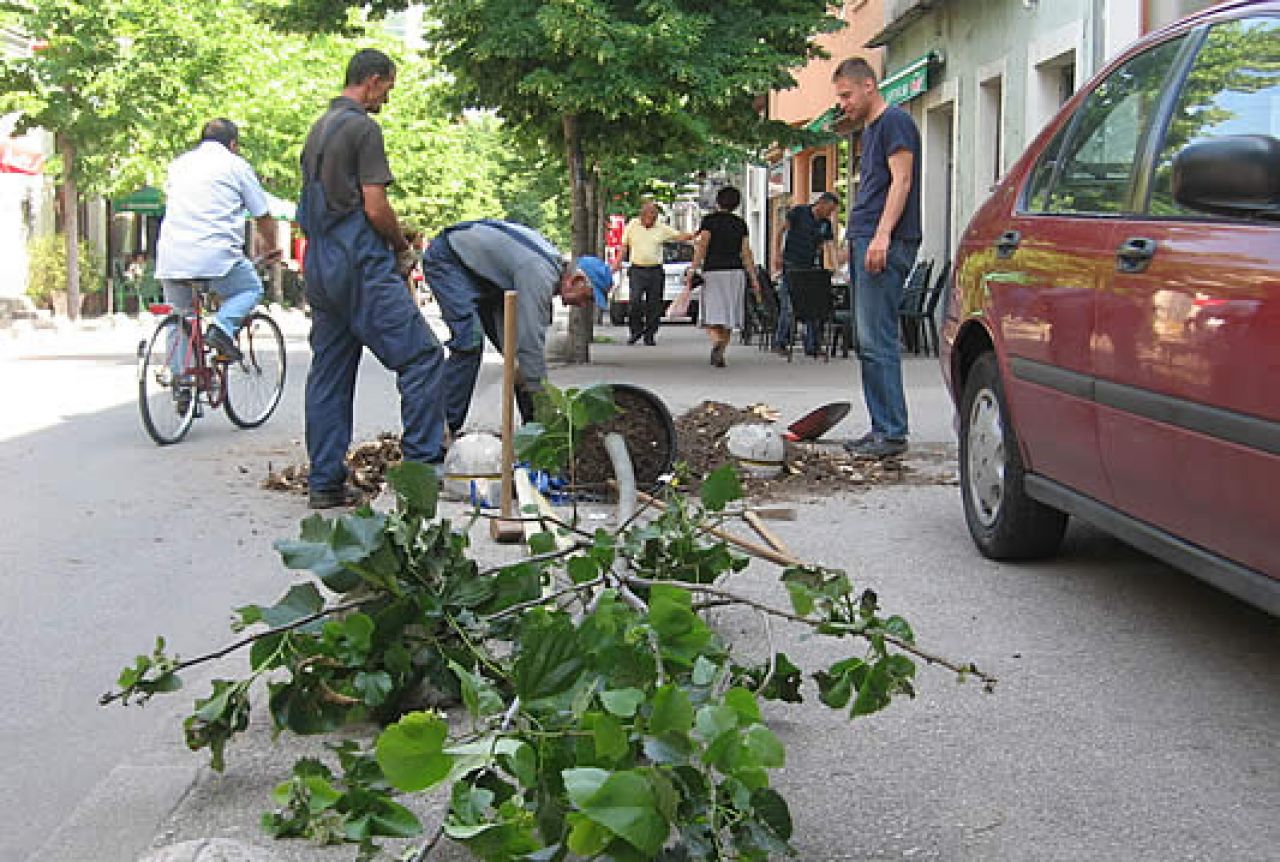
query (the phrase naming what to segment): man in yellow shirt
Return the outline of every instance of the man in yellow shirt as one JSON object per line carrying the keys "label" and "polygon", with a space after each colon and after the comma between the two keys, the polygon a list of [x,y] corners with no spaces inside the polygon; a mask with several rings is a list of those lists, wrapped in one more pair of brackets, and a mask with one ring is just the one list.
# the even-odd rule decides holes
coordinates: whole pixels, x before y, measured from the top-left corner
{"label": "man in yellow shirt", "polygon": [[[645,345],[653,345],[662,318],[665,277],[663,265],[663,243],[671,241],[687,241],[693,238],[693,233],[680,233],[670,226],[658,222],[659,209],[653,201],[643,203],[639,216],[628,223],[623,233],[621,254],[618,260],[626,259],[630,261],[629,277],[630,281],[629,345],[634,345],[643,337]],[[615,271],[621,263],[615,262]]]}

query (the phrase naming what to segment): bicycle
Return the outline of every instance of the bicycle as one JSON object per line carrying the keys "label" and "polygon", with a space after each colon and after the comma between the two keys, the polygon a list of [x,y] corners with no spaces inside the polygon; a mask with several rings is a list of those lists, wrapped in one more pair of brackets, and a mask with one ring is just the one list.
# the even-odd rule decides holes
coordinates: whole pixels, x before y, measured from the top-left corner
{"label": "bicycle", "polygon": [[213,409],[223,406],[232,424],[246,429],[259,427],[272,415],[282,396],[286,372],[286,354],[283,334],[274,320],[262,310],[252,311],[244,320],[235,339],[243,357],[236,361],[215,355],[206,338],[202,298],[210,283],[206,278],[183,282],[192,288],[193,308],[189,314],[175,312],[169,304],[151,304],[153,314],[163,315],[150,338],[138,344],[139,405],[143,424],[150,437],[160,446],[180,442],[202,412],[202,403]]}

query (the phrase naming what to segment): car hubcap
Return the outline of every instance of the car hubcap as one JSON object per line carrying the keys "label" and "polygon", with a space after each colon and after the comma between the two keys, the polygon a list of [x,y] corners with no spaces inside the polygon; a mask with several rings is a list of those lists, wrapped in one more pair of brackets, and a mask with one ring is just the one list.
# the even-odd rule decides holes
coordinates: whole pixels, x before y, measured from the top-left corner
{"label": "car hubcap", "polygon": [[992,389],[983,389],[974,400],[971,407],[967,440],[968,493],[979,521],[985,526],[991,527],[998,518],[1003,497],[1005,464],[1004,437],[999,404]]}

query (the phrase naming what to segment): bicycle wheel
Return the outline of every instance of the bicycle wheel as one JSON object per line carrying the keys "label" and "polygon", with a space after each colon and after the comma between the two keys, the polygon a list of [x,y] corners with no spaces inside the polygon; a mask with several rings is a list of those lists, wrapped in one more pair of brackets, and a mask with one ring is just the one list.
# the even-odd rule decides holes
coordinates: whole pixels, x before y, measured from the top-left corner
{"label": "bicycle wheel", "polygon": [[184,382],[191,363],[189,356],[190,342],[185,336],[182,315],[172,314],[163,319],[157,326],[150,340],[139,345],[139,405],[144,427],[153,440],[160,445],[176,443],[184,437],[195,419],[198,395],[194,382]]}
{"label": "bicycle wheel", "polygon": [[253,312],[246,318],[237,336],[237,343],[243,354],[242,360],[227,363],[226,377],[225,408],[231,421],[241,428],[254,428],[264,423],[276,409],[283,392],[286,370],[286,354],[284,338],[280,329],[272,318],[261,312]]}

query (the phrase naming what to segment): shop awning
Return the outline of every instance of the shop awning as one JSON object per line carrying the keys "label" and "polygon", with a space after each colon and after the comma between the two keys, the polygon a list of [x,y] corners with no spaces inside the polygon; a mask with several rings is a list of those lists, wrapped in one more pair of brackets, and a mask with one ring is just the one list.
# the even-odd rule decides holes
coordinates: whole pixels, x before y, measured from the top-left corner
{"label": "shop awning", "polygon": [[145,186],[122,198],[117,199],[112,202],[112,209],[116,212],[132,212],[152,216],[162,216],[165,210],[163,191],[150,186]]}
{"label": "shop awning", "polygon": [[817,116],[804,126],[805,131],[814,132],[832,132],[836,124],[843,115],[838,105],[829,108],[825,111]]}
{"label": "shop awning", "polygon": [[42,173],[46,155],[37,142],[25,137],[0,137],[0,173],[18,174],[35,176]]}
{"label": "shop awning", "polygon": [[890,104],[900,104],[910,101],[928,90],[930,85],[929,79],[930,71],[942,63],[939,53],[931,51],[912,61],[898,71],[884,79],[878,87],[886,102]]}

